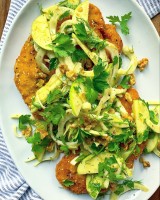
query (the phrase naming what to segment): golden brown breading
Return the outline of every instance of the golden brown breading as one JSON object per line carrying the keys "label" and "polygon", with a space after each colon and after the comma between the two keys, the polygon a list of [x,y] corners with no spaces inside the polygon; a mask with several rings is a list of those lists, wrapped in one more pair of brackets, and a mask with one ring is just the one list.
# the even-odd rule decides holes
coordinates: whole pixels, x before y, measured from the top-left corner
{"label": "golden brown breading", "polygon": [[34,48],[31,37],[29,37],[27,41],[25,43],[22,49],[19,57],[17,58],[14,69],[15,74],[14,81],[15,79],[15,83],[23,98],[25,102],[28,106],[31,105],[32,98],[35,94],[38,89],[37,83],[38,85],[38,83],[41,79],[43,73],[40,70],[37,66],[35,59],[36,53],[36,52],[34,49]]}
{"label": "golden brown breading", "polygon": [[100,30],[104,28],[105,27],[105,23],[101,12],[95,5],[91,4],[89,4],[89,16],[88,18],[89,24],[94,30],[98,36],[102,39],[103,39],[103,36]]}
{"label": "golden brown breading", "polygon": [[102,36],[103,34],[104,39],[106,39],[110,42],[114,44],[118,49],[119,52],[122,52],[123,44],[122,40],[120,36],[116,30],[116,26],[111,24],[105,24],[105,28],[101,30]]}
{"label": "golden brown breading", "polygon": [[118,49],[119,53],[123,52],[122,51],[123,43],[121,38],[119,34],[117,33],[116,28],[114,25],[109,24],[105,24],[105,22],[102,15],[101,11],[95,5],[91,4],[89,6],[89,22],[90,26],[94,29],[98,36],[103,39],[107,39],[107,40],[115,45]]}
{"label": "golden brown breading", "polygon": [[[61,185],[67,189],[68,189],[77,194],[83,194],[87,193],[86,188],[86,176],[84,175],[79,175],[77,172],[77,166],[72,165],[70,162],[70,161],[74,159],[77,155],[73,154],[68,155],[70,156],[64,156],[58,164],[57,163],[56,170],[56,177],[58,181],[59,181]],[[74,182],[74,185],[73,185],[69,187],[65,187],[63,183],[64,180],[69,180]]]}

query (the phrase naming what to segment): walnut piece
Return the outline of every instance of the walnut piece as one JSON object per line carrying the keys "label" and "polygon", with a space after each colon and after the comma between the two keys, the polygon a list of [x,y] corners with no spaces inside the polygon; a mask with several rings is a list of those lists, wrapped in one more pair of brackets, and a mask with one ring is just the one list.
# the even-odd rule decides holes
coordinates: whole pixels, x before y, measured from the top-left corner
{"label": "walnut piece", "polygon": [[131,102],[133,101],[131,96],[127,91],[125,94],[125,98],[129,103],[133,103]]}
{"label": "walnut piece", "polygon": [[143,71],[146,67],[148,64],[149,60],[146,58],[141,59],[138,63],[138,67],[140,71]]}
{"label": "walnut piece", "polygon": [[150,167],[150,165],[149,161],[147,161],[141,156],[139,159],[140,163],[142,163],[144,168],[149,167]]}
{"label": "walnut piece", "polygon": [[135,85],[136,81],[135,76],[134,74],[130,74],[130,79],[129,83],[131,86]]}

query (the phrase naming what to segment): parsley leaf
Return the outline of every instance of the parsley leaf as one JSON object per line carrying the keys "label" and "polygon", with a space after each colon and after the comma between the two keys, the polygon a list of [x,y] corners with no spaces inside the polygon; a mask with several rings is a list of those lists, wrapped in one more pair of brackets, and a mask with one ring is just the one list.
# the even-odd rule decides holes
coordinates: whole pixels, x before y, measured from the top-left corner
{"label": "parsley leaf", "polygon": [[27,125],[31,125],[30,126],[34,124],[36,122],[30,118],[32,116],[28,115],[21,115],[19,118],[19,130],[25,130],[27,127]]}
{"label": "parsley leaf", "polygon": [[155,124],[158,124],[158,118],[155,114],[154,111],[150,110],[149,109],[149,113],[151,121]]}
{"label": "parsley leaf", "polygon": [[97,183],[90,181],[88,185],[89,191],[91,192],[89,192],[92,198],[95,199],[96,199],[101,189],[101,184],[97,182]]}
{"label": "parsley leaf", "polygon": [[92,149],[93,154],[97,155],[106,149],[105,148],[102,144],[97,145],[94,143],[92,143],[90,147],[91,151]]}
{"label": "parsley leaf", "polygon": [[86,139],[84,138],[88,138],[91,134],[89,132],[85,131],[84,130],[79,128],[77,134],[76,138],[75,139],[76,141],[77,139],[79,143],[81,143]]}
{"label": "parsley leaf", "polygon": [[118,144],[114,142],[110,142],[108,145],[108,150],[111,152],[118,152],[119,150],[119,145]]}
{"label": "parsley leaf", "polygon": [[121,87],[122,85],[122,88],[127,89],[129,89],[131,86],[129,82],[130,82],[130,77],[131,79],[130,75],[125,75],[127,76],[124,76],[120,84]]}
{"label": "parsley leaf", "polygon": [[71,56],[73,62],[79,62],[88,58],[88,57],[82,49],[76,49]]}
{"label": "parsley leaf", "polygon": [[34,133],[34,135],[29,137],[26,139],[28,143],[32,144],[32,150],[38,158],[39,154],[40,153],[44,153],[45,149],[49,144],[52,140],[50,139],[52,138],[46,137],[43,139],[41,139],[41,136],[39,132],[35,132],[37,133]]}
{"label": "parsley leaf", "polygon": [[57,58],[58,57],[65,57],[69,56],[75,51],[75,47],[73,43],[72,44],[72,39],[70,35],[67,35],[62,33],[58,33],[56,38],[54,39],[56,40],[53,40],[51,45],[50,45],[54,52]]}
{"label": "parsley leaf", "polygon": [[89,78],[86,78],[85,84],[85,88],[86,96],[87,100],[92,104],[95,102],[98,96],[98,92],[96,91],[95,91],[92,80],[88,77]]}
{"label": "parsley leaf", "polygon": [[118,55],[117,57],[116,55],[113,59],[113,66],[115,66],[119,61]]}
{"label": "parsley leaf", "polygon": [[57,100],[62,96],[62,92],[60,90],[56,89],[52,91],[52,93],[51,91],[47,97],[47,104],[50,104]]}
{"label": "parsley leaf", "polygon": [[101,59],[99,59],[98,64],[93,68],[94,72],[93,85],[96,91],[101,92],[103,92],[107,87],[108,89],[109,85],[107,82],[108,73],[105,70],[105,63],[101,61],[103,60]]}
{"label": "parsley leaf", "polygon": [[[88,23],[84,21],[80,21],[79,23],[74,25],[75,29],[75,33],[79,39],[83,42],[87,44],[90,49],[96,49],[98,51],[105,48],[106,44],[106,42],[105,41],[100,39],[100,38],[93,35],[93,31],[90,27]],[[86,26],[88,29],[88,31],[86,31]]]}
{"label": "parsley leaf", "polygon": [[64,12],[59,18],[59,20],[62,20],[67,17],[70,16],[70,11],[68,10]]}
{"label": "parsley leaf", "polygon": [[69,187],[74,185],[74,182],[68,179],[67,179],[63,181],[63,185],[66,187]]}
{"label": "parsley leaf", "polygon": [[32,136],[31,136],[26,139],[28,143],[32,144],[36,144],[41,142],[41,137],[39,132],[37,133],[36,133]]}
{"label": "parsley leaf", "polygon": [[147,140],[149,136],[149,129],[147,129],[143,132],[145,133],[140,134],[137,139],[138,143],[139,144],[143,143],[142,142]]}
{"label": "parsley leaf", "polygon": [[[72,1],[66,0],[63,1],[59,2],[59,5],[65,7],[72,8],[70,9],[75,9],[78,5],[79,4],[71,3]],[[74,2],[75,1],[73,1],[73,2]]]}
{"label": "parsley leaf", "polygon": [[103,92],[105,89],[109,87],[109,84],[107,82],[108,73],[104,71],[104,72],[99,75],[100,76],[95,76],[93,79],[93,83],[95,90],[99,92]]}
{"label": "parsley leaf", "polygon": [[49,62],[49,69],[50,71],[56,69],[58,67],[59,61],[57,58],[51,58]]}
{"label": "parsley leaf", "polygon": [[67,156],[69,153],[69,149],[67,145],[62,145],[60,148],[61,152],[62,150]]}
{"label": "parsley leaf", "polygon": [[119,23],[121,30],[122,33],[126,35],[129,34],[129,29],[127,24],[130,19],[132,16],[132,12],[130,12],[126,14],[122,16],[121,15],[121,19],[117,16],[112,16],[106,17],[110,20],[108,21],[115,25],[117,23]]}
{"label": "parsley leaf", "polygon": [[65,114],[65,110],[63,109],[62,105],[58,104],[54,105],[50,105],[44,109],[43,113],[42,111],[42,116],[45,117],[45,118],[47,122],[48,123],[52,122],[54,125],[58,125],[59,121],[62,119]]}

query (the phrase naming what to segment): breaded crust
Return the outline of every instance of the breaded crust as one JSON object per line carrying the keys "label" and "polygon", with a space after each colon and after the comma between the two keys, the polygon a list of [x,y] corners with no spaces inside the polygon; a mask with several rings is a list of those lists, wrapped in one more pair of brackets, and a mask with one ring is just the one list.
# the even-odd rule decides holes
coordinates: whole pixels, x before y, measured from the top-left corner
{"label": "breaded crust", "polygon": [[41,72],[39,68],[38,68],[35,60],[36,52],[33,45],[31,35],[25,43],[18,58],[17,58],[14,69],[15,75],[14,79],[15,83],[23,98],[26,104],[29,106],[31,105],[32,98],[35,94],[38,89],[39,89],[38,85],[40,85],[38,83],[43,81],[44,83],[44,78],[47,76]]}
{"label": "breaded crust", "polygon": [[[75,166],[70,163],[77,155],[73,154],[71,154],[67,156],[64,156],[58,164],[57,163],[56,170],[56,177],[57,179],[64,188],[68,189],[77,194],[83,194],[87,193],[86,186],[86,176],[84,175],[79,175],[77,172],[77,166]],[[65,187],[63,182],[66,180],[69,180],[74,182],[74,185],[73,185],[69,187]]]}
{"label": "breaded crust", "polygon": [[122,51],[123,43],[121,38],[117,31],[115,26],[110,24],[105,24],[105,22],[102,15],[101,11],[95,5],[91,4],[89,6],[89,22],[90,26],[94,29],[96,33],[100,38],[105,39],[114,44],[118,49],[119,53],[123,52]]}

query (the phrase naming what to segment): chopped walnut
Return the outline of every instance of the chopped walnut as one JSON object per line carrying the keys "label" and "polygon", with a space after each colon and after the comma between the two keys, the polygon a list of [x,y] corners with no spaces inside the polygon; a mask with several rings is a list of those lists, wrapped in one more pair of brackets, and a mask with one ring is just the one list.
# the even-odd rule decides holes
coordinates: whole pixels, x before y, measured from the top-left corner
{"label": "chopped walnut", "polygon": [[133,103],[131,102],[133,101],[131,96],[127,91],[125,94],[125,98],[129,103]]}
{"label": "chopped walnut", "polygon": [[45,81],[43,79],[39,79],[37,83],[36,84],[37,87],[40,88],[44,85]]}
{"label": "chopped walnut", "polygon": [[129,84],[131,85],[135,85],[136,81],[135,76],[134,74],[130,74],[130,79]]}
{"label": "chopped walnut", "polygon": [[68,71],[67,70],[66,75],[70,80],[74,81],[76,79],[77,75],[77,73],[76,75],[74,71]]}
{"label": "chopped walnut", "polygon": [[115,109],[111,108],[109,111],[110,114],[115,114]]}
{"label": "chopped walnut", "polygon": [[149,167],[150,167],[150,165],[149,161],[147,161],[141,156],[139,159],[140,163],[142,163],[144,168]]}
{"label": "chopped walnut", "polygon": [[23,129],[22,134],[26,137],[27,137],[31,136],[32,132],[32,128],[29,126],[24,130]]}
{"label": "chopped walnut", "polygon": [[54,148],[54,143],[52,141],[46,148],[46,149],[48,152],[52,152]]}
{"label": "chopped walnut", "polygon": [[133,121],[133,117],[127,114],[122,114],[122,117],[129,120],[129,121]]}
{"label": "chopped walnut", "polygon": [[149,61],[148,60],[147,58],[145,58],[141,59],[138,63],[138,67],[140,71],[143,71],[146,67],[147,66]]}
{"label": "chopped walnut", "polygon": [[38,77],[42,78],[46,78],[47,76],[45,73],[41,72],[39,74],[38,72]]}
{"label": "chopped walnut", "polygon": [[64,74],[68,71],[68,66],[66,65],[60,65],[59,67],[60,71]]}
{"label": "chopped walnut", "polygon": [[117,187],[117,184],[115,183],[110,183],[110,189],[113,193],[116,189]]}

